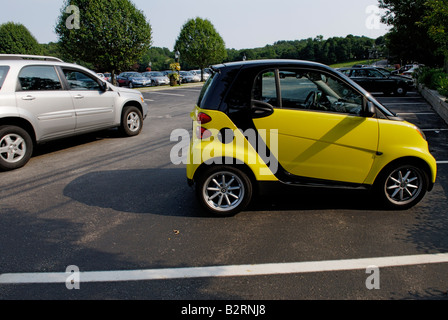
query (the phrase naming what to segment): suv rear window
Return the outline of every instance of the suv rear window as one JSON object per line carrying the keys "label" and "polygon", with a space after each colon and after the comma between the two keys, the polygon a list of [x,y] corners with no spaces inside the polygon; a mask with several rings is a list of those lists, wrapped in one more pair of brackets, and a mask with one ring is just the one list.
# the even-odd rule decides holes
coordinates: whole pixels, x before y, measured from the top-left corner
{"label": "suv rear window", "polygon": [[8,74],[9,68],[9,66],[0,66],[0,91],[1,89],[3,84],[7,74]]}
{"label": "suv rear window", "polygon": [[19,75],[19,79],[21,86],[21,91],[37,91],[60,90],[62,86],[59,78],[54,67],[52,66],[29,66],[22,69]]}

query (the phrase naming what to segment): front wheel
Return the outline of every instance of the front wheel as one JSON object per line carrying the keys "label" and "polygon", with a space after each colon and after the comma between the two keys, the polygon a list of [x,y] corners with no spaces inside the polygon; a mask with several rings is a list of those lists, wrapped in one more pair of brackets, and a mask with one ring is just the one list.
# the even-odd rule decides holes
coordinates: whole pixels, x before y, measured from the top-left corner
{"label": "front wheel", "polygon": [[16,126],[0,126],[0,169],[5,171],[8,170],[13,170],[24,166],[30,160],[33,150],[33,142],[28,132],[21,128]]}
{"label": "front wheel", "polygon": [[211,167],[201,174],[197,183],[196,190],[199,201],[208,212],[218,216],[229,216],[234,215],[245,209],[251,200],[252,196],[252,185],[251,181],[245,173],[236,168],[228,166]]}
{"label": "front wheel", "polygon": [[123,108],[121,129],[123,133],[127,136],[133,136],[137,135],[141,132],[143,125],[143,118],[141,113],[139,109],[133,106],[128,106],[128,107]]}
{"label": "front wheel", "polygon": [[412,164],[401,164],[403,165],[394,166],[389,168],[384,171],[377,182],[376,189],[380,198],[387,207],[393,209],[407,209],[412,207],[422,200],[427,190],[428,186],[428,179],[424,171],[418,167]]}

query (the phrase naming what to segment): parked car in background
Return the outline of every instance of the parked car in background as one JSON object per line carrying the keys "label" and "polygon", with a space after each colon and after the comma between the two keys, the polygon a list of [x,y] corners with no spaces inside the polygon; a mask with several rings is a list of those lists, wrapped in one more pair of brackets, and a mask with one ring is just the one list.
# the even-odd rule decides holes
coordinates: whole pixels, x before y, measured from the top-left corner
{"label": "parked car in background", "polygon": [[78,65],[66,63],[57,58],[25,55],[6,55],[0,54],[0,170],[10,170],[20,168],[28,162],[33,152],[34,144],[56,139],[103,129],[117,127],[127,136],[135,136],[141,132],[144,120],[148,111],[148,107],[141,93],[137,91],[114,86],[100,78],[93,72]]}
{"label": "parked car in background", "polygon": [[[202,76],[203,76],[203,81],[207,81],[210,76],[210,73],[205,71],[205,69]],[[198,70],[194,70],[190,71],[192,72],[198,76],[200,80],[201,78],[201,70],[199,69]]]}
{"label": "parked car in background", "polygon": [[414,84],[413,80],[408,77],[397,75],[392,75],[394,74],[387,75],[385,71],[381,71],[373,67],[363,67],[359,68],[341,68],[336,70],[346,75],[365,89],[370,92],[382,92],[385,94],[390,94],[392,93],[403,97],[407,92],[413,88]]}
{"label": "parked car in background", "polygon": [[150,72],[146,72],[142,73],[143,76],[149,78],[151,81],[151,86],[169,85],[169,78],[161,72],[155,71],[148,71]]}
{"label": "parked car in background", "polygon": [[117,81],[119,86],[127,86],[131,88],[148,86],[151,84],[151,80],[148,78],[137,72],[123,72],[117,77]]}
{"label": "parked car in background", "polygon": [[111,82],[112,81],[111,77],[112,77],[111,73],[104,73],[104,77],[107,82]]}
{"label": "parked car in background", "polygon": [[362,188],[372,191],[373,201],[383,203],[388,209],[407,209],[417,204],[434,185],[437,171],[437,164],[430,152],[424,135],[418,127],[399,118],[354,81],[329,67],[318,63],[294,60],[257,60],[214,65],[215,72],[203,87],[196,104],[191,113],[193,134],[186,169],[187,181],[194,186],[199,203],[210,213],[216,215],[233,215],[247,207],[256,191],[269,194],[279,186],[296,188],[298,202],[303,187]]}
{"label": "parked car in background", "polygon": [[199,77],[195,74],[189,71],[180,71],[180,75],[182,80],[181,79],[181,83],[189,83],[198,82],[200,81],[200,77]]}

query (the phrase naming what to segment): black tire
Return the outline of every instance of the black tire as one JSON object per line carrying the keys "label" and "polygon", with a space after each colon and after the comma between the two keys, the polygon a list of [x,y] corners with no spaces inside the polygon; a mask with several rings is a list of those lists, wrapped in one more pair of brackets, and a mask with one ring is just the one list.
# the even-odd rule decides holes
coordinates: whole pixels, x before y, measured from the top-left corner
{"label": "black tire", "polygon": [[237,168],[229,166],[221,165],[207,168],[202,172],[197,180],[196,189],[196,194],[199,201],[205,210],[209,213],[215,216],[232,216],[244,210],[251,201],[253,193],[253,188],[251,180],[244,172]]}
{"label": "black tire", "polygon": [[33,151],[33,142],[28,132],[20,127],[14,126],[6,125],[4,126],[0,126],[0,170],[7,171],[17,169],[24,166],[28,162],[32,155]]}
{"label": "black tire", "polygon": [[125,136],[134,136],[138,135],[141,131],[143,127],[143,119],[142,115],[140,111],[137,107],[129,106],[124,108],[122,113],[121,130]]}
{"label": "black tire", "polygon": [[414,206],[422,200],[428,188],[428,178],[426,173],[418,165],[409,163],[410,164],[402,163],[400,164],[396,164],[385,168],[378,178],[375,184],[375,191],[386,208],[397,210],[405,210]]}
{"label": "black tire", "polygon": [[398,85],[395,90],[394,93],[398,96],[405,96],[407,94],[407,90],[404,86]]}

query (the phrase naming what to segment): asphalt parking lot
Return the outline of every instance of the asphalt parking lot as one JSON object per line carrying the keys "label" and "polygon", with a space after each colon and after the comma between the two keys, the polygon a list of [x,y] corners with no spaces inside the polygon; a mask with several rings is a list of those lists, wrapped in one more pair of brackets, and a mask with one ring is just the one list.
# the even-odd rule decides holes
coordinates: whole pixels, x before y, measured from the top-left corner
{"label": "asphalt parking lot", "polygon": [[[192,130],[189,115],[199,94],[200,86],[184,86],[174,89],[145,90],[144,95],[151,108],[141,135],[131,138],[122,138],[113,130],[46,144],[40,147],[27,166],[19,170],[0,173],[0,299],[136,299],[159,300],[251,300],[370,299],[404,300],[409,299],[447,299],[448,240],[446,234],[448,223],[448,126],[415,91],[404,97],[376,96],[380,101],[399,115],[419,126],[426,135],[432,152],[439,164],[436,186],[418,206],[407,211],[394,212],[378,209],[368,201],[368,193],[356,191],[301,190],[298,194],[257,199],[248,210],[230,218],[211,218],[202,213],[195,200],[194,193],[186,184],[185,165],[170,163],[170,152],[176,141],[170,141],[170,134],[177,129]],[[66,281],[72,274],[66,270],[80,270],[79,286],[70,288]]]}

